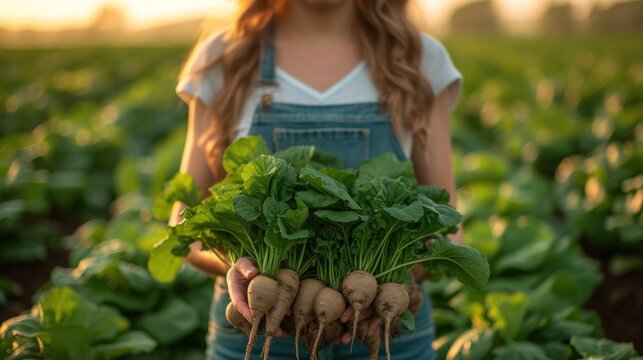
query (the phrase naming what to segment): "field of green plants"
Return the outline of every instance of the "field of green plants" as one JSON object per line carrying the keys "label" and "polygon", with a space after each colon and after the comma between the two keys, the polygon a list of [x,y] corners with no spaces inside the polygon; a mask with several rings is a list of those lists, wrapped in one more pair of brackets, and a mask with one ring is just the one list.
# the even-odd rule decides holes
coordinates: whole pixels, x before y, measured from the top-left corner
{"label": "field of green plants", "polygon": [[[490,260],[491,278],[485,291],[472,290],[446,277],[429,282],[438,337],[434,345],[443,359],[632,359],[643,349],[643,288],[643,145],[643,55],[638,38],[623,36],[544,39],[454,38],[444,41],[466,81],[452,124],[460,210],[464,215],[465,243],[480,250]],[[166,224],[152,213],[154,198],[178,169],[188,109],[174,93],[177,72],[190,47],[145,48],[0,49],[0,281],[0,351],[6,359],[202,359],[213,280],[185,266],[171,284],[158,283],[145,267],[152,247],[166,234]],[[34,295],[28,291],[39,276],[48,279]],[[61,253],[64,261],[51,261]]]}

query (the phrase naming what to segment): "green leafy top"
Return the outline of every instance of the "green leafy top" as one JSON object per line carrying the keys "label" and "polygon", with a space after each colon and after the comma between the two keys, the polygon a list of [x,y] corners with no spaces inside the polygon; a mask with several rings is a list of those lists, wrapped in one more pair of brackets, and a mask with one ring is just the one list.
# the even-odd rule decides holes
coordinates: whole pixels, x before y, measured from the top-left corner
{"label": "green leafy top", "polygon": [[[258,137],[247,137],[232,144],[224,155],[224,166],[229,175],[210,189],[211,197],[197,204],[192,203],[182,214],[184,220],[169,231],[169,239],[153,252],[167,252],[169,247],[174,255],[186,255],[191,242],[200,241],[230,264],[240,257],[251,256],[264,274],[273,275],[281,266],[289,266],[302,275],[314,265],[316,271],[313,275],[338,290],[344,277],[351,270],[368,270],[381,281],[404,282],[412,265],[421,264],[434,271],[449,272],[465,284],[478,288],[485,284],[490,271],[485,258],[473,248],[452,244],[442,235],[456,232],[462,216],[448,204],[448,192],[434,187],[417,185],[410,162],[397,160],[393,154],[387,154],[365,161],[359,169],[342,169],[335,167],[319,167],[315,159],[334,164],[327,155],[317,156],[314,147],[301,146],[289,148],[270,155],[266,144]],[[156,270],[169,262],[158,254],[160,261],[149,260]],[[193,194],[186,185],[180,193]],[[181,184],[191,184],[182,174]]]}

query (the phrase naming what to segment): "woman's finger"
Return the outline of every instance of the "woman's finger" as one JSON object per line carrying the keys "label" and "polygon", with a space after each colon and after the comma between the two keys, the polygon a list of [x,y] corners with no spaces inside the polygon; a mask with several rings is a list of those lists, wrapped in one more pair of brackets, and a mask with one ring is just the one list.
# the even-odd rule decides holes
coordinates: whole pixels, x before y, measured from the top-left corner
{"label": "woman's finger", "polygon": [[345,323],[353,318],[354,312],[352,306],[347,306],[344,311],[340,317],[340,322]]}
{"label": "woman's finger", "polygon": [[226,277],[228,288],[228,290],[231,301],[239,313],[252,324],[252,315],[249,308],[247,300],[247,291],[248,281],[239,271],[237,265],[234,265],[228,272]]}
{"label": "woman's finger", "polygon": [[250,257],[241,257],[233,267],[236,267],[237,272],[239,272],[246,280],[250,280],[258,275],[259,271],[257,267]]}
{"label": "woman's finger", "polygon": [[377,317],[376,317],[371,320],[371,321],[368,327],[367,335],[370,336],[380,333],[381,318]]}

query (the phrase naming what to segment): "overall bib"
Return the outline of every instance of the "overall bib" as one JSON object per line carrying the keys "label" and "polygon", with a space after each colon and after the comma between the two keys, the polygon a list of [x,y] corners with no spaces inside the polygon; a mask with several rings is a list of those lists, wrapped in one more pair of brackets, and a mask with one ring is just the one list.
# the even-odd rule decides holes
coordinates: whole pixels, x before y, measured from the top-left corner
{"label": "overall bib", "polygon": [[[276,86],[274,52],[270,40],[274,35],[271,31],[268,41],[263,42],[259,73],[259,87],[264,91],[261,102],[256,106],[249,134],[262,136],[274,152],[293,145],[313,145],[320,150],[332,153],[340,158],[347,167],[358,168],[363,160],[389,152],[393,153],[401,160],[407,160],[391,126],[386,107],[378,103],[360,103],[336,105],[304,105],[273,102],[269,91]],[[228,324],[225,316],[225,309],[230,300],[224,277],[217,277],[211,310],[206,358],[210,360],[237,360],[243,358],[248,337]],[[436,358],[431,346],[435,336],[430,309],[430,298],[425,294],[423,304],[416,317],[416,332],[410,333],[402,327],[400,336],[390,339],[391,355],[394,360],[432,360]],[[332,344],[320,350],[318,354],[320,360],[334,360],[345,359],[364,360],[369,359],[368,349],[356,339],[352,353],[349,357],[350,345]],[[283,339],[273,338],[269,358],[273,360],[289,360],[295,358],[294,336]],[[253,349],[252,359],[260,359],[264,338],[260,334]],[[310,358],[305,344],[299,343],[301,360]],[[378,358],[385,359],[386,355],[382,345]]]}

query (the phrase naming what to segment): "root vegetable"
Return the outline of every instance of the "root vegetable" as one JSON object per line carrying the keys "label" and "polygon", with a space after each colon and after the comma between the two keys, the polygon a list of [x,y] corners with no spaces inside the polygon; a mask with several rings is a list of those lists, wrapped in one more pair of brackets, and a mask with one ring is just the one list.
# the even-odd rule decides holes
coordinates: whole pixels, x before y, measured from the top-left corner
{"label": "root vegetable", "polygon": [[384,320],[384,333],[385,347],[387,356],[387,360],[390,360],[390,348],[389,344],[391,323],[394,318],[401,316],[408,307],[409,303],[409,298],[407,292],[402,285],[395,283],[386,283],[381,285],[378,294],[375,299],[374,304],[375,310],[378,316]]}
{"label": "root vegetable", "polygon": [[293,308],[293,314],[295,322],[295,336],[296,358],[299,360],[299,341],[301,333],[306,327],[315,317],[314,306],[316,296],[319,291],[324,288],[324,284],[320,281],[315,279],[305,279],[301,281],[299,290],[294,301]]}
{"label": "root vegetable", "polygon": [[276,332],[283,320],[297,293],[299,286],[299,277],[295,271],[288,269],[281,269],[276,272],[275,279],[278,285],[278,295],[276,303],[268,312],[266,316],[266,336],[263,351],[263,359],[267,360],[269,355],[270,347],[273,338]]}
{"label": "root vegetable", "polygon": [[409,304],[408,308],[413,315],[418,315],[417,314],[423,303],[424,299],[424,295],[423,290],[416,284],[414,284],[409,286],[405,286],[409,297]]}
{"label": "root vegetable", "polygon": [[350,273],[345,277],[342,286],[342,292],[346,299],[353,308],[354,312],[353,328],[351,340],[350,353],[352,353],[353,344],[356,333],[358,320],[363,309],[364,309],[371,305],[377,293],[377,281],[369,272],[358,270]]}
{"label": "root vegetable", "polygon": [[270,309],[272,309],[277,302],[279,289],[276,281],[264,275],[258,275],[250,281],[248,289],[248,302],[253,319],[252,326],[245,354],[245,360],[249,360],[252,348],[256,340],[257,331],[262,319]]}
{"label": "root vegetable", "polygon": [[345,300],[342,294],[338,291],[329,287],[325,287],[319,291],[314,302],[314,309],[317,321],[319,322],[319,328],[317,334],[315,343],[311,352],[311,357],[316,358],[316,353],[322,333],[326,325],[331,323],[339,319],[345,309]]}
{"label": "root vegetable", "polygon": [[243,332],[247,335],[249,335],[251,331],[252,326],[234,306],[231,302],[227,305],[225,314],[227,319],[229,323],[239,330]]}
{"label": "root vegetable", "polygon": [[375,334],[371,335],[368,335],[368,331],[370,323],[372,319],[370,316],[359,321],[357,324],[356,335],[360,338],[362,343],[365,344],[368,350],[370,360],[377,360],[379,351],[381,344],[381,331],[379,331]]}
{"label": "root vegetable", "polygon": [[[328,345],[332,343],[343,333],[344,329],[343,325],[338,319],[326,325],[322,333],[322,335],[317,346],[318,350],[323,348]],[[305,340],[308,348],[311,354],[311,359],[316,358],[316,354],[313,351],[314,344],[316,339],[316,335],[318,334],[320,325],[318,321],[314,320],[308,325],[307,330],[307,334]]]}

